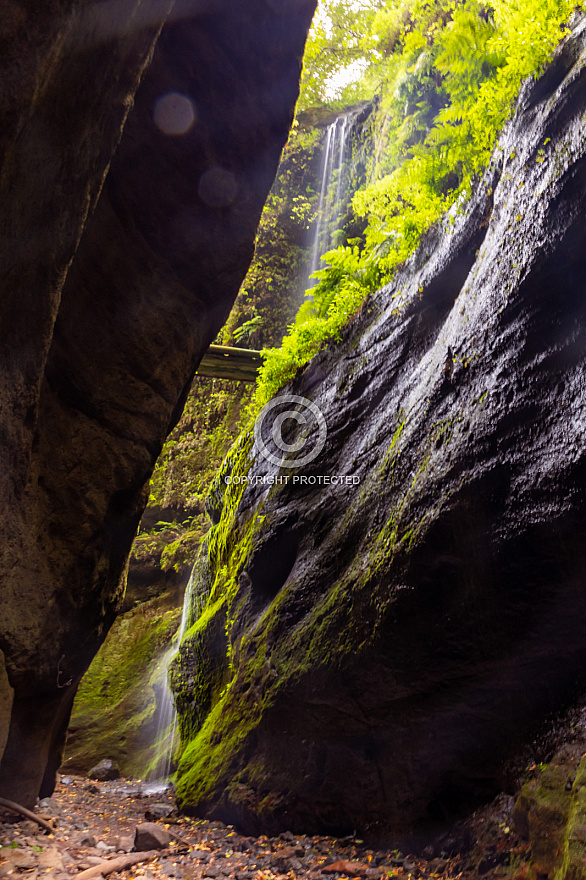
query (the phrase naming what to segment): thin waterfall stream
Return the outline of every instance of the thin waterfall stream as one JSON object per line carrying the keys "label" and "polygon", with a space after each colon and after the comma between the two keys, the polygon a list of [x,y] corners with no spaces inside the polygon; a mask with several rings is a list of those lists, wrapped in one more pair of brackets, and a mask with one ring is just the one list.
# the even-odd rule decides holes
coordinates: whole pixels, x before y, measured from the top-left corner
{"label": "thin waterfall stream", "polygon": [[156,729],[156,752],[153,764],[155,778],[159,780],[168,780],[171,775],[172,762],[175,750],[175,742],[177,733],[178,717],[173,694],[168,679],[170,665],[178,650],[187,627],[187,623],[195,575],[195,566],[190,576],[185,592],[180,626],[174,638],[171,646],[165,653],[158,664],[160,672],[161,689],[155,712],[157,720]]}
{"label": "thin waterfall stream", "polygon": [[[340,216],[342,204],[346,189],[343,185],[344,170],[347,155],[348,139],[356,113],[347,113],[338,117],[328,127],[322,156],[320,189],[309,271],[309,276],[319,269],[321,256],[331,249]],[[311,279],[308,284],[316,284]]]}

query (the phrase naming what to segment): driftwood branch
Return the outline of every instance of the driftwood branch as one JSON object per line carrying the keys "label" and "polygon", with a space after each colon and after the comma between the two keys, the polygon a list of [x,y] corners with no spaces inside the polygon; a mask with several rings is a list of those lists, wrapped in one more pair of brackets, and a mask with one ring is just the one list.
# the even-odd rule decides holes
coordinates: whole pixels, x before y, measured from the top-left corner
{"label": "driftwood branch", "polygon": [[170,828],[166,827],[165,829],[169,835],[170,834],[172,838],[188,847],[189,848],[193,846],[193,842],[190,841],[171,830]]}
{"label": "driftwood branch", "polygon": [[106,876],[111,873],[125,870],[141,862],[152,860],[160,854],[157,850],[126,854],[117,858],[106,860],[99,864],[76,874],[74,880],[91,880],[100,876]]}
{"label": "driftwood branch", "polygon": [[203,356],[198,368],[197,375],[212,378],[227,379],[236,381],[251,382],[256,381],[257,374],[262,362],[262,357],[259,351],[234,347],[211,345]]}
{"label": "driftwood branch", "polygon": [[55,828],[47,821],[26,808],[10,800],[0,797],[0,806],[4,807],[16,813],[37,823],[47,831],[54,834]]}

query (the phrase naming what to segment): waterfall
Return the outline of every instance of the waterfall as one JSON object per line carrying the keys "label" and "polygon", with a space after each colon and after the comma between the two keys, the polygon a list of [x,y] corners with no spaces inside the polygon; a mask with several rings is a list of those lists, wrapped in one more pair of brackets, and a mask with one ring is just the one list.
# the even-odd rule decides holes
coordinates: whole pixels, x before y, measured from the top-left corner
{"label": "waterfall", "polygon": [[[353,114],[344,114],[331,123],[327,130],[321,165],[321,182],[309,274],[312,275],[320,266],[320,257],[332,248],[333,238],[340,216],[345,189],[342,185],[347,148],[348,136],[352,128]],[[316,281],[309,281],[313,285]]]}
{"label": "waterfall", "polygon": [[156,730],[156,754],[152,765],[155,778],[163,780],[167,780],[170,776],[177,732],[178,720],[173,694],[168,681],[169,667],[178,650],[187,627],[187,622],[193,588],[195,569],[195,565],[186,588],[180,625],[171,646],[165,653],[159,662],[156,676],[160,683],[160,690],[157,694],[157,701],[155,713],[157,725]]}

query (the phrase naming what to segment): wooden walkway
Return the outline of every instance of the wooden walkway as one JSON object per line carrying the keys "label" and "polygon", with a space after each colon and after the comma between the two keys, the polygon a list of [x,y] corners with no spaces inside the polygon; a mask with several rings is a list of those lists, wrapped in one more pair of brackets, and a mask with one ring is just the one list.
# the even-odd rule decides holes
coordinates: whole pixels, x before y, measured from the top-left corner
{"label": "wooden walkway", "polygon": [[260,351],[225,346],[211,345],[203,357],[197,370],[196,375],[208,378],[228,379],[233,381],[252,382],[256,381],[258,371],[262,363],[262,357]]}

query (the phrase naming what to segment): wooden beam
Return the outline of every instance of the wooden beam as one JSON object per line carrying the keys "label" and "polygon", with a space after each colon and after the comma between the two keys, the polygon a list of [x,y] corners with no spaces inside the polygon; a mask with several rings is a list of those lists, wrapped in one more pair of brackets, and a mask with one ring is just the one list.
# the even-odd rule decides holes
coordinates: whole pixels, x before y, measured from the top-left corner
{"label": "wooden beam", "polygon": [[235,381],[252,382],[256,381],[258,371],[262,363],[262,357],[260,351],[225,346],[211,345],[203,357],[197,370],[196,375],[209,378],[225,379]]}

